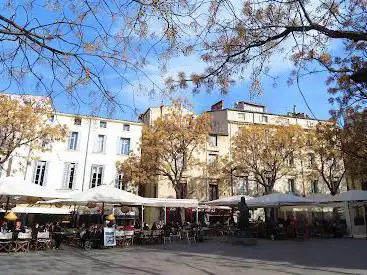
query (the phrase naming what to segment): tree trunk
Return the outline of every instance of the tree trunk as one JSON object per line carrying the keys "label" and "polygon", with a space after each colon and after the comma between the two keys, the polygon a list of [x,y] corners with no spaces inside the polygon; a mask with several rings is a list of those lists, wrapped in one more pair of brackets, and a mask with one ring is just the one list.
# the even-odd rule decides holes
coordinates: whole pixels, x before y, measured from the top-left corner
{"label": "tree trunk", "polygon": [[[177,207],[176,210],[176,216],[179,217],[179,222],[182,226],[184,224],[185,220],[185,208]],[[176,199],[186,199],[182,197],[181,189],[182,189],[181,183],[180,185],[179,183],[175,189],[176,195]]]}

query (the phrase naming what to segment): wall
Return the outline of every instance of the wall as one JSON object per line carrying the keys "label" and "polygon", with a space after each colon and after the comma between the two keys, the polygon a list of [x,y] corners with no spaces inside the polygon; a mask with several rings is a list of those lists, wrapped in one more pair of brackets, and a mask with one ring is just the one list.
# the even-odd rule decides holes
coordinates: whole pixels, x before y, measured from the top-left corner
{"label": "wall", "polygon": [[[72,162],[77,163],[76,178],[73,189],[76,190],[88,189],[89,187],[91,172],[91,165],[104,165],[103,184],[115,184],[116,172],[116,162],[125,160],[127,156],[118,154],[117,146],[120,137],[130,138],[130,151],[135,154],[140,154],[140,149],[139,147],[143,124],[129,121],[112,120],[100,118],[82,116],[82,121],[81,125],[74,125],[74,115],[70,114],[56,114],[54,122],[68,126],[69,134],[72,132],[78,132],[78,138],[77,147],[75,151],[68,150],[68,137],[64,142],[59,142],[49,145],[51,150],[44,152],[34,152],[28,157],[29,148],[25,147],[20,148],[14,153],[11,167],[12,175],[25,177],[27,181],[32,181],[35,163],[38,160],[47,161],[47,169],[45,181],[45,186],[54,189],[65,189],[64,182],[64,168],[66,162]],[[95,153],[95,147],[96,139],[99,134],[105,135],[105,151],[102,153]],[[123,127],[124,123],[130,125],[130,131],[124,131]],[[100,127],[100,120],[107,122],[107,128]]]}

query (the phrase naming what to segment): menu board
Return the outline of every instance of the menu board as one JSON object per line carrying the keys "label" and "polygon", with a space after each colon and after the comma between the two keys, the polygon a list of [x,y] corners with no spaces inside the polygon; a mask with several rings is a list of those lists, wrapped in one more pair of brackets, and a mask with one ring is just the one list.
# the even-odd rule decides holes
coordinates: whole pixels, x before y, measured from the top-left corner
{"label": "menu board", "polygon": [[104,246],[110,247],[111,246],[116,246],[116,239],[115,228],[105,227],[104,228]]}

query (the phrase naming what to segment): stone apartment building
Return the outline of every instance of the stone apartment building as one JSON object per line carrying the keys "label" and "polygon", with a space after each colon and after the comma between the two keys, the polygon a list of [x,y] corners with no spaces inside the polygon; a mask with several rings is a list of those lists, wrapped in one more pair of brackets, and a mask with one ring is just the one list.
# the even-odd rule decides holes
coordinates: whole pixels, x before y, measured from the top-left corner
{"label": "stone apartment building", "polygon": [[[212,106],[209,115],[210,113],[212,129],[204,152],[197,152],[197,156],[203,161],[209,164],[219,157],[225,156],[230,160],[233,154],[231,145],[235,136],[240,128],[245,125],[266,124],[277,125],[290,125],[295,124],[299,125],[306,130],[311,128],[321,121],[313,119],[302,113],[291,112],[284,115],[267,112],[265,106],[246,102],[236,102],[233,108],[224,108],[224,103],[221,101]],[[245,174],[236,174],[232,176],[232,180],[228,179],[219,179],[210,175],[207,171],[203,170],[189,171],[184,180],[184,190],[181,190],[190,198],[195,198],[201,201],[206,201],[234,195],[247,195],[254,196],[263,194],[263,187],[257,183],[251,175]],[[306,195],[320,193],[329,193],[326,185],[323,181],[318,172],[311,169],[311,165],[301,165],[300,160],[295,157],[292,164],[294,172],[288,176],[284,177],[277,181],[274,187],[274,191],[286,193],[291,192],[300,195]],[[145,188],[145,195],[153,197],[175,197],[175,191],[167,180],[158,177],[157,182],[147,184]],[[140,120],[149,127],[159,116],[163,116],[175,107],[173,106],[163,106],[159,107],[152,107],[140,116]],[[157,210],[152,209],[149,215],[155,221],[159,214]],[[341,185],[341,190],[345,190],[346,186],[345,181]],[[314,161],[311,159],[305,161]]]}
{"label": "stone apartment building", "polygon": [[125,160],[130,153],[140,155],[140,143],[143,124],[137,122],[111,119],[96,117],[62,113],[56,113],[49,116],[49,123],[56,124],[66,125],[68,129],[68,137],[63,141],[45,145],[50,149],[44,152],[37,151],[29,152],[29,148],[25,146],[17,149],[13,154],[9,161],[4,165],[5,171],[1,171],[3,176],[6,174],[24,178],[26,181],[49,188],[59,190],[84,190],[105,184],[111,185],[137,193],[137,188],[133,186],[124,186],[122,182],[122,176],[116,168],[116,162]]}
{"label": "stone apartment building", "polygon": [[[125,160],[131,152],[139,156],[143,125],[151,126],[158,117],[170,112],[178,106],[170,105],[166,106],[148,108],[139,118],[140,122],[127,121],[62,113],[57,112],[49,116],[49,123],[66,125],[68,129],[68,136],[65,141],[44,145],[50,147],[48,151],[30,153],[27,147],[18,148],[4,166],[5,170],[2,175],[20,176],[32,183],[58,190],[84,190],[104,184],[112,185],[148,197],[175,198],[175,191],[167,180],[160,178],[156,182],[146,183],[142,189],[132,185],[126,186],[122,185],[122,176],[116,168],[116,162]],[[233,154],[231,144],[240,127],[244,125],[265,124],[284,125],[297,124],[306,129],[315,126],[319,121],[310,118],[305,115],[294,112],[283,115],[267,112],[265,106],[246,102],[237,102],[233,108],[224,108],[224,103],[220,101],[212,106],[208,113],[211,118],[212,129],[205,149],[195,153],[203,162],[210,163],[219,156],[227,156],[230,160]],[[212,200],[233,195],[261,195],[263,191],[261,186],[249,175],[243,174],[236,174],[231,179],[219,179],[211,176],[204,168],[186,173],[182,192],[186,193],[188,198],[195,198],[201,201]],[[276,182],[274,189],[280,192],[291,192],[301,195],[306,195],[312,193],[327,193],[327,189],[321,178],[310,169],[306,168],[302,169],[297,159],[294,160],[295,173]],[[146,212],[153,219],[160,214],[158,209],[151,209],[152,213]],[[184,109],[188,114],[195,115],[192,111]],[[344,183],[341,189],[345,189]]]}

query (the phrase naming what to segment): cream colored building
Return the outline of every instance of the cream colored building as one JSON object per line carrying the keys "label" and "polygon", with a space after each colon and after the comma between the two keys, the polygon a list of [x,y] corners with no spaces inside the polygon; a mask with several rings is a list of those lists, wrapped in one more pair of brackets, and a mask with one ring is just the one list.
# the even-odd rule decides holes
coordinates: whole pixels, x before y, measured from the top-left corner
{"label": "cream colored building", "polygon": [[56,113],[50,115],[48,123],[53,124],[66,125],[68,130],[67,136],[64,141],[44,145],[48,150],[43,152],[39,151],[34,151],[30,152],[28,146],[24,146],[16,150],[12,155],[8,162],[4,164],[5,171],[2,171],[1,176],[7,175],[21,177],[31,183],[57,190],[86,190],[101,185],[111,185],[137,193],[138,191],[135,186],[125,186],[122,182],[122,176],[116,168],[116,163],[124,161],[131,152],[140,156],[140,143],[143,124],[138,122],[111,119],[98,117],[61,113]]}
{"label": "cream colored building", "polygon": [[[208,142],[204,151],[198,153],[202,160],[209,163],[219,156],[231,159],[233,153],[231,145],[240,127],[244,125],[264,124],[281,125],[291,125],[296,124],[306,129],[314,127],[319,121],[308,117],[307,115],[294,112],[283,115],[270,113],[266,111],[265,106],[244,102],[237,102],[233,108],[223,108],[223,102],[217,102],[208,113],[211,115],[212,131],[209,137]],[[226,180],[220,180],[210,176],[205,170],[191,172],[186,175],[185,181],[187,185],[186,193],[189,198],[195,198],[201,201],[205,201],[233,195],[245,194],[254,196],[263,194],[263,188],[254,179],[251,175],[234,175],[231,182],[230,177]],[[274,191],[286,193],[291,192],[300,195],[306,195],[314,193],[328,193],[328,188],[317,172],[313,170],[307,165],[301,165],[300,160],[294,159],[294,173],[283,177],[275,183]],[[175,197],[175,192],[170,183],[163,179],[159,179],[156,183],[150,183],[145,191],[146,196],[167,197]],[[150,107],[145,113],[140,116],[141,121],[149,126],[159,117],[170,111],[174,106]],[[341,185],[341,190],[346,190],[346,185],[344,180]]]}

